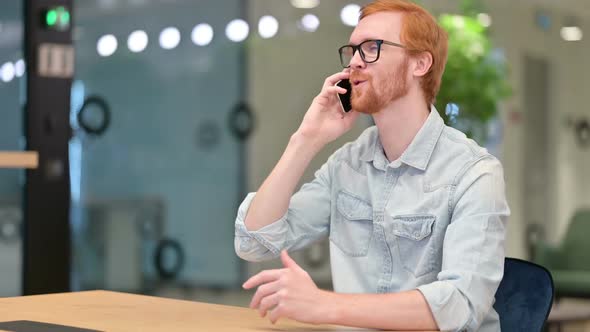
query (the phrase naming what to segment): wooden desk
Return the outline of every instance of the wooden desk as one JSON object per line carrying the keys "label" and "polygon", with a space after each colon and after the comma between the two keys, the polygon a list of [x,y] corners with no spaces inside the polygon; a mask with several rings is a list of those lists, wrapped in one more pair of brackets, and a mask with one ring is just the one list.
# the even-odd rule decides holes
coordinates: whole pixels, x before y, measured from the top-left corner
{"label": "wooden desk", "polygon": [[38,164],[38,153],[33,151],[17,152],[10,152],[0,151],[0,168],[37,168]]}
{"label": "wooden desk", "polygon": [[[256,311],[246,308],[210,304],[106,291],[90,291],[84,292],[5,298],[0,298],[0,331],[80,331],[139,331],[143,332],[158,331],[201,331],[224,332],[261,331],[364,331],[366,330],[345,327],[308,325],[282,319],[274,326],[266,319],[260,318]],[[46,323],[61,325],[52,329]],[[6,323],[13,321],[30,321],[26,322]]]}

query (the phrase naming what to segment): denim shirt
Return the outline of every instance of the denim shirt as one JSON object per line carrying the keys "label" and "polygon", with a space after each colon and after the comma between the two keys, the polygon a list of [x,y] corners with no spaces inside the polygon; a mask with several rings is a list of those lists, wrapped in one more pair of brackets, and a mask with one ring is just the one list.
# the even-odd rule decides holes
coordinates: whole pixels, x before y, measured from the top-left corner
{"label": "denim shirt", "polygon": [[500,331],[499,317],[493,308],[494,296],[503,275],[506,223],[510,213],[506,200],[502,166],[498,160],[462,133],[445,125],[434,106],[428,118],[409,146],[399,159],[389,162],[385,155],[375,126],[366,129],[355,142],[348,143],[335,152],[316,173],[314,181],[304,184],[291,199],[288,210],[282,218],[256,231],[247,231],[244,220],[255,193],[249,193],[239,208],[235,224],[235,249],[238,256],[249,261],[260,261],[278,257],[282,249],[298,250],[322,238],[329,237],[332,279],[335,292],[344,293],[389,293],[417,289],[423,294],[440,329],[444,331]]}

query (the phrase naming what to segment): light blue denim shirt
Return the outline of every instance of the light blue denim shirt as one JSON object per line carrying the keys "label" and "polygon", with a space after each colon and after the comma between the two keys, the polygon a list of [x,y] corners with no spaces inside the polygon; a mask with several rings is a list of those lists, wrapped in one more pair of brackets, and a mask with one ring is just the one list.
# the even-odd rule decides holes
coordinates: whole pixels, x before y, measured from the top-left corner
{"label": "light blue denim shirt", "polygon": [[500,331],[499,317],[493,308],[494,296],[502,277],[505,254],[504,245],[509,208],[506,201],[502,166],[498,160],[462,133],[446,125],[433,107],[427,120],[410,145],[398,160],[389,162],[384,154],[376,126],[366,129],[358,139],[338,149],[316,173],[314,181],[304,184],[291,199],[287,213],[277,221],[257,231],[248,231],[243,222],[255,193],[250,193],[240,206],[235,225],[235,248],[238,255],[247,261],[260,261],[278,257],[282,249],[298,250],[328,235],[330,242],[331,269],[334,291],[342,293],[388,293],[417,289],[423,294],[440,329],[444,331]]}

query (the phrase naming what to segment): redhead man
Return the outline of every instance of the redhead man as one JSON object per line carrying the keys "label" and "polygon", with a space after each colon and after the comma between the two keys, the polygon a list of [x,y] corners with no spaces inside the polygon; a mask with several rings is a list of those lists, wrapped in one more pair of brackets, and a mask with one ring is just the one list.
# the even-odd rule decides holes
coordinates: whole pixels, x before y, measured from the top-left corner
{"label": "redhead man", "polygon": [[[404,0],[377,0],[362,8],[361,18],[348,43],[339,50],[344,70],[327,78],[320,93],[313,101],[297,131],[293,133],[279,162],[257,192],[249,194],[239,208],[236,221],[235,246],[237,254],[245,260],[258,261],[280,257],[285,268],[265,271],[250,278],[243,286],[247,289],[258,288],[250,304],[274,323],[282,317],[313,324],[321,323],[395,330],[500,331],[499,317],[493,308],[494,296],[503,275],[504,243],[509,209],[506,201],[502,166],[498,160],[459,131],[446,126],[433,105],[440,86],[447,58],[447,36],[431,15],[419,6]],[[332,275],[334,292],[318,289],[308,274],[288,256],[287,250],[298,250],[324,237],[329,237]],[[305,184],[294,194],[297,184],[309,163],[324,146],[349,130],[360,113],[371,114],[376,125],[365,130],[356,141],[346,144],[336,151],[316,173],[313,181]],[[350,79],[352,86],[352,111],[343,115],[336,95],[347,92],[335,84],[341,79]]]}

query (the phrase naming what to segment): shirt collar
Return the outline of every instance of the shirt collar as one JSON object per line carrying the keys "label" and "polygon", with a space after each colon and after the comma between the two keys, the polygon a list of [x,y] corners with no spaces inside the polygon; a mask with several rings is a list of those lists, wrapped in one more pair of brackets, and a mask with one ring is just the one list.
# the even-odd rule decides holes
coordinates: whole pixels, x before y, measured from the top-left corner
{"label": "shirt collar", "polygon": [[[424,171],[429,163],[432,154],[445,125],[436,108],[432,106],[429,116],[408,147],[401,156],[398,161],[392,161],[391,164],[397,163],[401,162],[417,169]],[[371,147],[364,152],[359,158],[364,161],[373,161],[374,166],[379,169],[384,170],[389,163],[386,157],[378,135],[374,135]]]}

